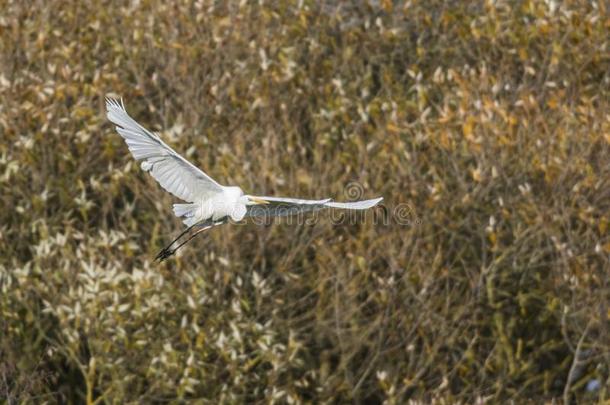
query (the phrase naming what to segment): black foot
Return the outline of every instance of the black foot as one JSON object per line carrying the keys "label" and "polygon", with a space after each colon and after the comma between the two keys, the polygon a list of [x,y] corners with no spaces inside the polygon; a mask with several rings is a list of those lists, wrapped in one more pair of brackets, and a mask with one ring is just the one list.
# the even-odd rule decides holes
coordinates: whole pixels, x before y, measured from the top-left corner
{"label": "black foot", "polygon": [[166,247],[159,252],[155,258],[155,260],[161,262],[172,256],[175,252],[175,250],[170,249]]}

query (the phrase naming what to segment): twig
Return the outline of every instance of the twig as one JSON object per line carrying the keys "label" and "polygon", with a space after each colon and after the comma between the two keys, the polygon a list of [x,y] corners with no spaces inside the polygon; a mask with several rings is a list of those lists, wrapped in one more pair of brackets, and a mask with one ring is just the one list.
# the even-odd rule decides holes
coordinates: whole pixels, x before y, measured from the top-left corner
{"label": "twig", "polygon": [[577,377],[577,372],[579,371],[583,361],[581,361],[582,347],[583,344],[589,329],[591,325],[591,322],[589,322],[579,340],[574,353],[574,357],[567,379],[566,384],[564,388],[563,397],[564,405],[568,405],[570,397],[570,392],[572,384]]}

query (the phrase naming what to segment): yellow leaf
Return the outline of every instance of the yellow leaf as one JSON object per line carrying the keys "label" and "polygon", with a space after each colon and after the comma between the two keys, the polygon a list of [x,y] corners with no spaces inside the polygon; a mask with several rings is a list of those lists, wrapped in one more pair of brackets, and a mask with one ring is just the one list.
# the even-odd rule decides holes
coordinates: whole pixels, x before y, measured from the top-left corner
{"label": "yellow leaf", "polygon": [[480,169],[478,168],[471,171],[471,172],[473,179],[477,182],[481,182],[482,180],[482,173]]}
{"label": "yellow leaf", "polygon": [[489,232],[488,238],[493,247],[494,245],[495,247],[497,240],[497,236],[495,232],[491,232],[490,234]]}
{"label": "yellow leaf", "polygon": [[392,12],[393,8],[393,4],[391,0],[383,0],[381,3],[384,10],[389,13],[390,12]]}
{"label": "yellow leaf", "polygon": [[474,118],[470,116],[466,120],[463,124],[462,126],[462,130],[465,137],[467,139],[471,140],[472,138],[474,123]]}
{"label": "yellow leaf", "polygon": [[386,127],[387,130],[394,133],[400,133],[400,128],[391,123],[388,123]]}

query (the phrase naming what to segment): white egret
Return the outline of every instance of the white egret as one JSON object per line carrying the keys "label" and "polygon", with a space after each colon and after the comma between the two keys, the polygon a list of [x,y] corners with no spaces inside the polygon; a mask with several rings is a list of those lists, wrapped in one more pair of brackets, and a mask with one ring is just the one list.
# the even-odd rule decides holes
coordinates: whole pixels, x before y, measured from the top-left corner
{"label": "white egret", "polygon": [[[156,259],[161,260],[165,259],[201,232],[218,225],[225,224],[230,220],[239,221],[245,217],[266,216],[283,216],[318,210],[325,208],[333,208],[361,210],[370,208],[378,204],[382,198],[347,203],[335,202],[330,199],[312,200],[247,195],[238,187],[221,185],[177,153],[155,134],[147,130],[128,115],[122,102],[112,99],[106,99],[107,117],[115,125],[118,132],[125,140],[130,151],[136,160],[142,161],[141,168],[150,173],[163,188],[186,203],[172,205],[174,214],[182,219],[187,229],[158,254]],[[198,231],[176,247],[171,247],[192,229]]]}

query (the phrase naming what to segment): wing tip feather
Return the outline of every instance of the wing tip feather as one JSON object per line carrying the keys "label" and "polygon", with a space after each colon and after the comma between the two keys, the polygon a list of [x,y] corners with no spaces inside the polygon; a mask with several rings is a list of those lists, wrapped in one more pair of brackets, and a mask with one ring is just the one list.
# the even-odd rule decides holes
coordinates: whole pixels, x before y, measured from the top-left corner
{"label": "wing tip feather", "polygon": [[122,98],[117,99],[110,97],[105,97],[106,105],[107,110],[110,111],[111,109],[118,108],[124,110],[122,111],[126,111],[123,100]]}
{"label": "wing tip feather", "polygon": [[349,209],[363,210],[372,208],[379,204],[383,199],[383,197],[378,197],[378,198],[366,200],[357,201],[349,202],[331,202],[325,203],[325,207],[326,206],[330,208]]}

